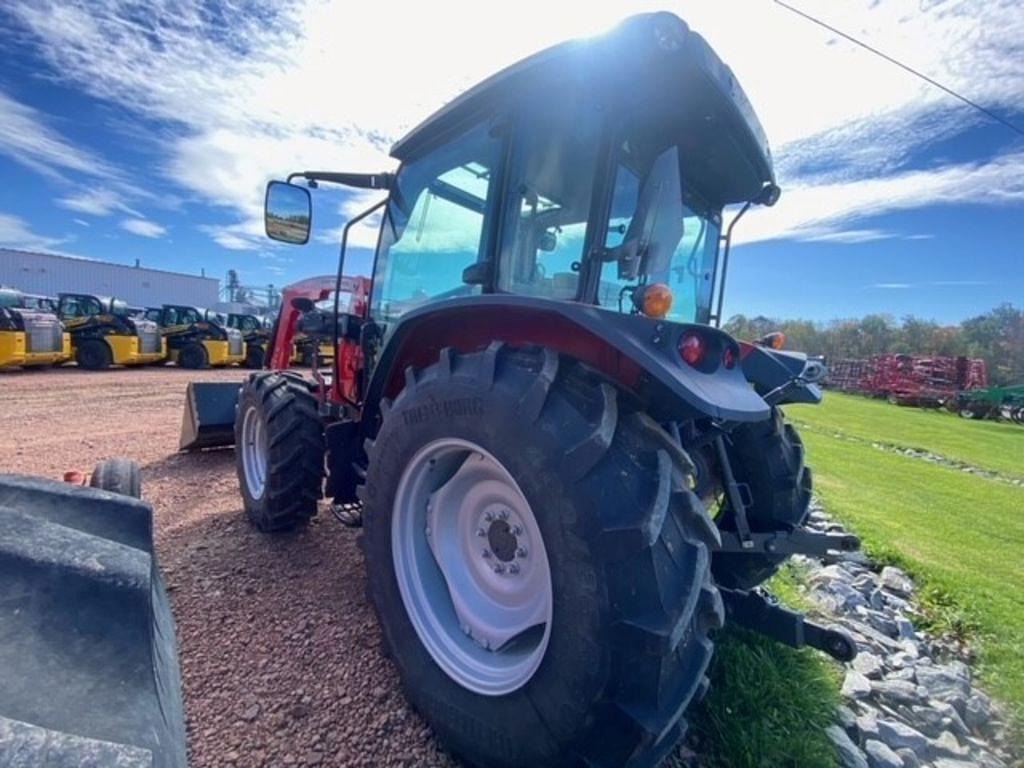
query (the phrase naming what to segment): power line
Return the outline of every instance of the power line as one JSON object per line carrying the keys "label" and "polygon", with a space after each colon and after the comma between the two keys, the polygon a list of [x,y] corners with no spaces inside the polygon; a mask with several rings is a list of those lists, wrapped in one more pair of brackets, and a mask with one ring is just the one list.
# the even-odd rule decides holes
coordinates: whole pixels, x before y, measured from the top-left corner
{"label": "power line", "polygon": [[775,3],[813,23],[830,31],[884,59],[921,79],[982,113],[1024,137],[1024,130],[1020,127],[985,107],[960,94],[932,78],[887,54],[820,20],[811,15],[780,0],[774,0]]}

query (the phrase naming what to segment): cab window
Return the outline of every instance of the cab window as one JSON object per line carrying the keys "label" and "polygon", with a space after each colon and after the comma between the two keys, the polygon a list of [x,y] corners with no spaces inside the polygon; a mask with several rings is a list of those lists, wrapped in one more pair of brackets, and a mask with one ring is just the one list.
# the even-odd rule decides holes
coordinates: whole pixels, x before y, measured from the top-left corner
{"label": "cab window", "polygon": [[442,148],[402,167],[384,215],[375,273],[371,306],[375,318],[386,324],[412,309],[428,303],[478,293],[481,287],[466,271],[483,258],[492,217],[488,214],[501,142],[482,124]]}
{"label": "cab window", "polygon": [[[682,217],[676,240],[666,244],[669,256],[657,264],[642,260],[642,268],[637,275],[626,277],[619,273],[619,265],[612,259],[602,265],[597,300],[598,305],[622,312],[635,312],[631,294],[642,284],[661,283],[668,286],[673,296],[672,306],[667,316],[669,320],[688,323],[709,321],[713,288],[713,280],[719,245],[719,217],[716,212],[707,210],[685,184],[681,188],[681,204],[675,208]],[[607,224],[605,247],[610,249],[622,245],[629,232],[639,205],[644,175],[649,172],[654,159],[666,149],[660,144],[646,145],[639,141],[625,141],[620,148]]]}
{"label": "cab window", "polygon": [[500,291],[566,300],[577,298],[580,268],[584,257],[585,239],[602,122],[595,113],[596,106],[584,96],[563,100],[545,93],[543,99],[526,108],[517,132],[516,148],[510,171],[510,196],[498,284]]}
{"label": "cab window", "polygon": [[102,314],[102,309],[98,300],[92,297],[82,296],[69,296],[61,298],[61,313],[66,316],[71,317],[87,317]]}

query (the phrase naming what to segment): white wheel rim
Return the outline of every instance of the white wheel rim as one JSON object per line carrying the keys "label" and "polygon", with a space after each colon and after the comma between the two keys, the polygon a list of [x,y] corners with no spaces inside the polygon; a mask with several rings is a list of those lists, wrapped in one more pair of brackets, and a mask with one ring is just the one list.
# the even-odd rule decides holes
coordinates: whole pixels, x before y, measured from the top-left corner
{"label": "white wheel rim", "polygon": [[250,496],[254,499],[261,499],[265,491],[267,458],[266,431],[261,416],[253,405],[246,411],[243,421],[241,446],[245,479]]}
{"label": "white wheel rim", "polygon": [[550,569],[541,531],[532,510],[512,476],[493,455],[469,441],[450,438],[433,441],[419,450],[407,465],[398,484],[392,516],[392,550],[395,574],[406,612],[421,642],[441,669],[461,686],[483,695],[496,696],[512,692],[528,682],[542,662],[551,632],[553,605]]}

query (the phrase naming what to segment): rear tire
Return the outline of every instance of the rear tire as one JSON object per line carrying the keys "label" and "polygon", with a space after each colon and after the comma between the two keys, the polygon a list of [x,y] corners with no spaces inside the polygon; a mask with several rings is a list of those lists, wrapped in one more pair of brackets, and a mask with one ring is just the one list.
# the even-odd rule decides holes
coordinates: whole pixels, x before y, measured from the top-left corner
{"label": "rear tire", "polygon": [[[365,549],[369,592],[410,703],[428,720],[446,746],[471,764],[489,768],[586,764],[590,766],[652,766],[673,747],[686,727],[681,716],[706,687],[705,672],[713,649],[708,633],[723,623],[721,597],[710,579],[710,548],[718,535],[701,502],[685,487],[684,455],[652,420],[642,413],[627,413],[616,389],[577,363],[561,361],[553,351],[504,350],[497,342],[483,352],[462,356],[442,349],[439,362],[418,373],[407,369],[406,385],[392,406],[383,408],[383,423],[374,441],[368,443],[367,482],[359,490],[365,509]],[[458,679],[458,655],[468,653],[471,667],[492,671],[510,654],[532,653],[542,625],[525,630],[495,654],[456,616],[450,596],[452,589],[435,561],[412,556],[402,530],[425,530],[422,525],[403,528],[393,522],[406,514],[433,515],[455,510],[459,520],[486,518],[495,496],[493,481],[465,485],[460,475],[470,461],[494,458],[529,507],[545,552],[552,598],[539,665],[500,690],[478,692]],[[430,465],[438,475],[414,472],[425,452],[443,444],[468,445],[465,461]],[[423,634],[423,605],[434,605],[435,634]],[[469,532],[470,544],[492,543],[490,530]],[[497,560],[467,561],[456,573],[464,575]],[[429,505],[405,504],[406,499],[430,497]],[[409,497],[405,488],[419,488],[420,497]],[[455,594],[464,595],[465,586],[455,582]],[[419,578],[405,575],[414,564]]]}
{"label": "rear tire", "polygon": [[194,342],[186,345],[180,350],[177,361],[179,367],[190,369],[203,369],[209,367],[209,356],[206,349],[201,343]]}
{"label": "rear tire", "polygon": [[[803,443],[794,427],[784,422],[783,412],[774,407],[768,420],[745,425],[736,429],[727,443],[730,462],[737,482],[748,484],[753,503],[747,510],[748,523],[753,532],[790,531],[801,525],[807,517],[813,486],[811,469],[805,466]],[[721,586],[736,589],[750,589],[762,583],[773,575],[788,556],[719,553],[714,556],[713,571],[716,580]],[[735,520],[726,497],[719,525],[723,530],[736,531]]]}
{"label": "rear tire", "polygon": [[324,472],[324,434],[316,399],[305,381],[299,376],[277,372],[252,374],[240,390],[235,424],[236,470],[246,513],[255,527],[265,532],[288,529],[307,521],[317,513],[317,501],[321,498]]}
{"label": "rear tire", "polygon": [[110,458],[97,463],[90,478],[89,486],[115,493],[141,499],[141,477],[139,465],[133,460],[123,458]]}
{"label": "rear tire", "polygon": [[78,366],[87,370],[106,370],[113,364],[113,355],[110,347],[103,339],[84,339],[75,346],[75,359]]}

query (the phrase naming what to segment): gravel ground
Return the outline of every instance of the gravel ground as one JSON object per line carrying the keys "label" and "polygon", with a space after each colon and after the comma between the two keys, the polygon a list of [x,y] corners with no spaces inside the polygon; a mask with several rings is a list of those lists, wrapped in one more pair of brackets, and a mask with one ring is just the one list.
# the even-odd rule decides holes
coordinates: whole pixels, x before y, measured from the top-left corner
{"label": "gravel ground", "polygon": [[191,766],[451,766],[455,763],[440,750],[423,721],[405,705],[395,673],[382,652],[380,632],[364,594],[363,558],[356,544],[358,532],[345,529],[323,513],[304,531],[270,537],[255,532],[244,520],[234,474],[233,450],[186,455],[176,453],[186,382],[194,380],[241,381],[246,373],[237,369],[206,371],[153,368],[92,373],[69,370],[27,371],[1,374],[0,422],[8,427],[0,436],[0,470],[58,478],[68,469],[90,470],[97,460],[119,455],[135,458],[143,466],[143,495],[155,508],[157,549],[171,596],[176,621],[184,685]]}

